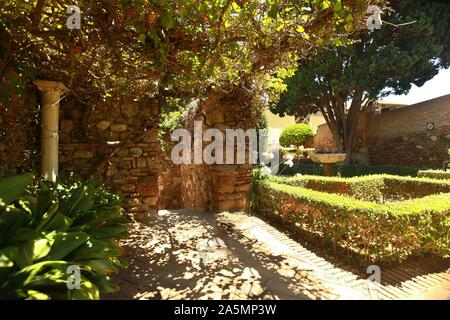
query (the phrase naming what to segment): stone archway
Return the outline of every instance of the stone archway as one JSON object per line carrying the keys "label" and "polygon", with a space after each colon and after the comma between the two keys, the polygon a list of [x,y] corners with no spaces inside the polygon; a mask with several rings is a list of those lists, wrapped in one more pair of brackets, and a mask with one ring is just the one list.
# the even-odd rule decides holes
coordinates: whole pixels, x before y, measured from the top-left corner
{"label": "stone archway", "polygon": [[[181,207],[186,208],[192,208],[206,211],[249,210],[249,196],[251,185],[251,176],[252,164],[244,164],[183,164],[180,169],[181,181]],[[185,122],[185,128],[192,132],[195,120],[202,123],[202,133],[211,128],[219,129],[224,135],[227,129],[241,129],[246,130],[252,127],[252,104],[253,95],[241,87],[236,87],[230,92],[217,92],[210,94],[206,100],[198,103],[191,111],[190,115]],[[246,145],[246,153],[248,156],[248,145]],[[223,150],[224,157],[227,152]]]}

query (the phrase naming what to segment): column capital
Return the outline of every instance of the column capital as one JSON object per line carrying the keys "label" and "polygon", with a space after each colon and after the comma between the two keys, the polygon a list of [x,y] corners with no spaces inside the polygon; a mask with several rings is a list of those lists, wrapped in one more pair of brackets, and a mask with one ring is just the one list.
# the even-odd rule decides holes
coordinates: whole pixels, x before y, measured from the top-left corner
{"label": "column capital", "polygon": [[58,81],[38,80],[34,80],[32,84],[36,85],[37,89],[42,92],[48,92],[62,94],[68,92],[69,92],[69,90],[63,83]]}

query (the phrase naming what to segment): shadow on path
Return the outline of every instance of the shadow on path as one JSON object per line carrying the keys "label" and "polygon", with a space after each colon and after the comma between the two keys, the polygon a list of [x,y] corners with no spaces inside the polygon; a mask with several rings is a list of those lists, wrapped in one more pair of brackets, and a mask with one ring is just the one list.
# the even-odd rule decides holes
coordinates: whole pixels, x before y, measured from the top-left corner
{"label": "shadow on path", "polygon": [[124,250],[124,258],[128,263],[128,268],[121,270],[115,277],[121,289],[115,293],[106,295],[104,299],[367,299],[394,298],[398,296],[381,295],[380,290],[374,289],[368,281],[334,266],[306,249],[258,218],[238,213],[209,214],[186,210],[167,211],[161,210],[156,220],[146,224],[134,223],[129,225],[129,237],[119,241]]}

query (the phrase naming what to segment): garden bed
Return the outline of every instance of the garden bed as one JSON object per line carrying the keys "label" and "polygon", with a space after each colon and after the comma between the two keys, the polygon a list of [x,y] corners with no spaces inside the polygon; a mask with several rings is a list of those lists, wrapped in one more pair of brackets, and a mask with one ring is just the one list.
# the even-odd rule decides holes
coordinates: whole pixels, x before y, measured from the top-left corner
{"label": "garden bed", "polygon": [[441,180],[422,178],[403,177],[388,175],[371,175],[371,176],[347,178],[333,177],[310,176],[292,177],[272,177],[271,181],[282,184],[302,187],[322,192],[338,194],[354,197],[355,199],[380,203],[401,201],[418,198],[440,193],[450,193],[450,180]]}
{"label": "garden bed", "polygon": [[[407,176],[416,177],[420,169],[419,167],[400,166],[388,165],[347,165],[341,164],[334,166],[334,171],[333,175],[343,177],[353,177],[380,174],[386,174],[400,176]],[[303,163],[297,159],[295,159],[292,168],[282,163],[277,174],[287,176],[293,176],[297,174],[310,175],[315,175],[322,176],[322,168],[320,164],[313,164],[315,163],[307,164]]]}
{"label": "garden bed", "polygon": [[[257,182],[254,198],[254,208],[256,212],[270,218],[276,218],[305,233],[316,235],[334,247],[335,251],[339,247],[355,253],[361,257],[361,263],[388,263],[427,253],[437,254],[445,257],[450,254],[450,239],[449,235],[450,217],[450,193],[444,193],[392,203],[381,204],[370,201],[364,201],[351,197],[332,193],[322,192],[293,185],[283,184],[268,180]],[[383,189],[383,179],[373,179],[371,182],[377,191]],[[391,178],[387,182],[397,185],[398,180]]]}

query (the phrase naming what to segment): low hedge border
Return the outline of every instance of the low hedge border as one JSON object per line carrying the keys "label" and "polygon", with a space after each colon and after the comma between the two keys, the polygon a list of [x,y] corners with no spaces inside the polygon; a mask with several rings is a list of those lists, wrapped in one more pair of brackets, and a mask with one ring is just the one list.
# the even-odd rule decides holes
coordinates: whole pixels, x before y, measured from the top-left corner
{"label": "low hedge border", "polygon": [[[417,167],[395,166],[385,165],[386,166],[370,165],[336,165],[334,169],[334,175],[342,177],[351,177],[372,175],[379,174],[385,174],[401,176],[407,176],[416,177],[420,169]],[[293,176],[297,174],[312,175],[322,176],[322,169],[320,164],[299,164],[294,162],[294,166],[290,167],[284,164],[280,164],[278,172],[279,175]]]}
{"label": "low hedge border", "polygon": [[369,176],[348,178],[312,176],[292,177],[272,177],[271,180],[277,183],[303,187],[313,190],[350,196],[360,200],[376,202],[395,201],[401,201],[407,199],[419,198],[439,193],[450,193],[450,181],[425,178],[420,178],[404,177],[388,175],[373,175]]}
{"label": "low hedge border", "polygon": [[333,245],[334,249],[338,246],[357,253],[364,258],[365,262],[384,263],[403,260],[410,256],[426,253],[435,253],[445,257],[450,255],[450,239],[448,230],[450,226],[450,194],[431,195],[423,198],[410,200],[397,203],[378,204],[340,195],[321,192],[300,187],[280,184],[269,180],[256,182],[256,187],[254,207],[255,211],[266,216],[276,216],[286,223],[293,224],[301,231],[315,234]]}
{"label": "low hedge border", "polygon": [[418,176],[421,177],[437,179],[449,179],[450,181],[450,169],[449,171],[437,170],[421,170],[418,172]]}

